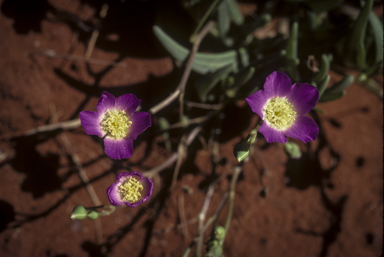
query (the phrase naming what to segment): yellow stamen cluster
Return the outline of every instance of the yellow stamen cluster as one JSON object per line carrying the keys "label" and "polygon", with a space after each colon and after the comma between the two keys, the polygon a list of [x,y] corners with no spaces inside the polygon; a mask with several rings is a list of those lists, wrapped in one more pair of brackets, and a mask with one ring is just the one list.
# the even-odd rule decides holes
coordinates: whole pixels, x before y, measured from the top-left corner
{"label": "yellow stamen cluster", "polygon": [[277,97],[268,100],[266,104],[264,105],[263,110],[264,119],[268,125],[278,130],[285,130],[291,126],[294,122],[296,113],[293,108],[293,105],[285,98]]}
{"label": "yellow stamen cluster", "polygon": [[133,203],[137,202],[140,199],[141,195],[140,191],[144,190],[143,189],[143,187],[141,184],[136,178],[132,177],[129,178],[129,179],[122,184],[119,188],[120,194],[121,192],[121,197],[122,201],[127,201]]}
{"label": "yellow stamen cluster", "polygon": [[129,127],[133,124],[131,120],[130,122],[124,110],[107,110],[105,114],[101,123],[101,126],[104,131],[108,133],[108,135],[116,139],[121,139],[125,137],[127,135]]}

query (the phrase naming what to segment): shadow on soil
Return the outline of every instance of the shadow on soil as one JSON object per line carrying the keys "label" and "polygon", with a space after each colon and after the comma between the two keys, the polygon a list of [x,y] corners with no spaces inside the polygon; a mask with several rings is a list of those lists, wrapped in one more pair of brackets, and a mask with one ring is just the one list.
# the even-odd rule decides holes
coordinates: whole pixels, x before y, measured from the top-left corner
{"label": "shadow on soil", "polygon": [[7,202],[3,200],[0,200],[0,209],[2,213],[2,217],[0,221],[0,233],[7,228],[7,225],[15,220],[15,218],[16,214],[12,205]]}
{"label": "shadow on soil", "polygon": [[31,193],[35,199],[43,196],[48,193],[61,189],[63,180],[57,174],[60,164],[59,162],[60,156],[57,154],[49,152],[47,154],[43,155],[37,151],[36,147],[51,137],[54,133],[47,133],[34,136],[13,138],[11,141],[14,145],[15,155],[13,159],[8,162],[17,171],[26,175],[26,176],[21,186],[22,191]]}
{"label": "shadow on soil", "polygon": [[[325,134],[320,120],[317,114],[312,110],[313,117],[315,121],[319,126],[319,131],[318,140],[319,144],[314,152],[310,152],[309,147],[307,153],[304,153],[301,159],[297,160],[289,158],[287,163],[285,176],[290,179],[286,186],[289,187],[294,187],[300,190],[304,190],[311,186],[317,187],[320,191],[322,202],[325,208],[332,216],[330,219],[330,224],[327,230],[320,234],[312,231],[304,231],[298,228],[296,232],[314,236],[318,236],[323,238],[323,241],[320,254],[317,256],[322,257],[328,256],[327,255],[329,247],[335,242],[341,230],[341,225],[344,207],[348,197],[345,195],[340,198],[337,202],[332,202],[323,190],[327,188],[332,190],[334,187],[330,180],[332,172],[336,169],[341,158],[340,154],[333,150]],[[333,165],[326,169],[323,168],[320,160],[320,152],[325,149],[328,149],[330,157],[333,161]],[[330,123],[337,128],[341,127],[340,123],[333,119]]]}

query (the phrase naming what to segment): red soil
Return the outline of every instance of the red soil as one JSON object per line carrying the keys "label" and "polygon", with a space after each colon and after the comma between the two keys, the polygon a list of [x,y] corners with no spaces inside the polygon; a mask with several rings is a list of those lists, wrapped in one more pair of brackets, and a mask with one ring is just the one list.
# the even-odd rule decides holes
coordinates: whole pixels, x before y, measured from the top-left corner
{"label": "red soil", "polygon": [[[160,48],[151,32],[154,10],[152,2],[131,2],[124,21],[124,31],[108,27],[116,10],[111,7],[91,58],[125,63],[124,67],[114,67],[58,58],[48,58],[40,54],[47,50],[83,57],[92,31],[83,32],[73,17],[79,17],[84,21],[94,19],[95,8],[80,1],[35,1],[41,12],[34,12],[9,0],[1,2],[0,27],[0,203],[2,215],[0,256],[98,256],[109,252],[109,256],[181,256],[196,234],[197,222],[187,226],[188,231],[172,228],[180,223],[179,198],[183,196],[186,221],[195,218],[201,209],[213,169],[217,175],[225,174],[237,162],[232,153],[233,146],[255,126],[257,118],[243,102],[231,106],[224,124],[219,149],[220,160],[216,166],[211,162],[212,148],[202,146],[198,139],[189,149],[189,156],[181,167],[180,178],[171,194],[167,194],[174,167],[170,167],[155,177],[155,189],[152,199],[140,207],[119,209],[110,216],[98,218],[100,222],[70,220],[70,214],[75,205],[94,206],[80,179],[65,142],[67,137],[102,203],[109,204],[105,190],[115,179],[117,173],[128,170],[145,172],[159,165],[170,156],[157,129],[157,120],[165,111],[153,117],[154,126],[139,136],[135,143],[135,154],[128,160],[116,161],[109,159],[104,153],[98,138],[86,135],[82,128],[23,137],[18,137],[29,130],[45,124],[76,119],[81,110],[93,110],[102,91],[107,90],[116,96],[126,93],[135,93],[142,101],[142,110],[146,111],[170,93],[176,86],[173,62]],[[259,136],[257,151],[243,167],[243,173],[237,185],[233,218],[224,246],[224,256],[306,256],[380,256],[382,252],[383,228],[383,112],[383,102],[376,96],[355,84],[349,88],[345,97],[336,101],[319,105],[327,114],[314,117],[321,130],[318,140],[307,147],[301,144],[304,154],[300,162],[288,160],[281,144],[266,144],[263,137]],[[227,189],[229,181],[225,175],[215,189],[207,217],[213,214]],[[225,206],[219,219],[219,224],[224,224],[227,211]],[[181,134],[173,133],[171,137],[177,145]],[[177,112],[177,105],[168,107],[167,111]],[[192,189],[190,195],[183,190],[186,185]],[[333,81],[341,79],[338,75],[331,73]],[[236,123],[239,127],[236,132],[229,126]],[[52,7],[66,11],[57,14]],[[98,238],[96,230],[102,233]]]}

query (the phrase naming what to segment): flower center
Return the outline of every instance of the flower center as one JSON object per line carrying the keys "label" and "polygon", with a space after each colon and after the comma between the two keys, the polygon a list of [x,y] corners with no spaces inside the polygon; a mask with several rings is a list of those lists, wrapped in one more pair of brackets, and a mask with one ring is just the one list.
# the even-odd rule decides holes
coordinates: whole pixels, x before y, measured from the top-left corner
{"label": "flower center", "polygon": [[269,99],[263,108],[264,120],[266,120],[268,125],[278,130],[284,130],[290,127],[293,123],[295,119],[296,112],[294,111],[293,106],[286,98],[277,97],[275,98]]}
{"label": "flower center", "polygon": [[119,190],[121,194],[122,201],[137,202],[142,194],[139,192],[143,190],[143,187],[137,179],[133,177],[131,177],[119,187]]}
{"label": "flower center", "polygon": [[107,110],[101,123],[102,129],[109,134],[109,136],[113,137],[116,139],[121,139],[125,137],[127,135],[129,127],[132,125],[132,121],[129,121],[125,111],[123,110]]}

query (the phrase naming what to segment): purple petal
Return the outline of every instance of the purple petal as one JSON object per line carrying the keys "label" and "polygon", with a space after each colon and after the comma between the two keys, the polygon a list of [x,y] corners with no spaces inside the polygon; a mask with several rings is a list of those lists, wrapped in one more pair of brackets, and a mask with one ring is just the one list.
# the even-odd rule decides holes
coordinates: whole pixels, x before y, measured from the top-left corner
{"label": "purple petal", "polygon": [[288,101],[292,104],[293,104],[294,108],[298,115],[303,115],[307,113],[312,109],[314,108],[319,98],[319,93],[317,89],[313,86],[309,84],[301,83],[295,83],[292,87],[290,92],[287,96]]}
{"label": "purple petal", "polygon": [[[152,195],[153,187],[153,182],[148,178],[143,178],[142,174],[139,172],[123,172],[119,174],[118,175],[116,181],[116,182],[107,189],[107,194],[111,204],[116,205],[116,206],[125,204],[126,205],[130,207],[135,207],[139,205],[148,200],[151,195]],[[126,180],[130,178],[130,177],[134,177],[139,181],[140,181],[143,186],[143,190],[141,198],[138,202],[132,203],[126,201],[122,201],[118,189]]]}
{"label": "purple petal", "polygon": [[115,102],[115,108],[119,109],[120,110],[125,110],[128,116],[132,116],[135,112],[138,106],[140,105],[141,101],[135,95],[131,94],[126,94],[117,98]]}
{"label": "purple petal", "polygon": [[124,138],[119,140],[106,137],[104,140],[105,152],[109,157],[113,159],[117,159],[128,158],[132,156],[133,152],[133,141],[132,139]]}
{"label": "purple petal", "polygon": [[111,204],[115,206],[120,206],[124,205],[120,198],[120,194],[118,190],[118,183],[115,183],[108,187],[107,191],[107,195]]}
{"label": "purple petal", "polygon": [[125,172],[119,173],[116,179],[118,183],[122,182],[126,180],[130,177],[134,176],[138,176],[138,180],[142,180],[143,178],[142,174],[139,172],[133,171],[135,172]]}
{"label": "purple petal", "polygon": [[105,91],[104,91],[101,96],[97,104],[96,109],[97,107],[97,111],[100,115],[104,114],[105,111],[109,109],[113,109],[114,107],[115,102],[116,98],[111,94]]}
{"label": "purple petal", "polygon": [[143,185],[144,189],[143,191],[144,199],[143,197],[142,202],[144,202],[149,199],[149,198],[152,194],[153,190],[153,183],[149,178],[145,177],[143,180]]}
{"label": "purple petal", "polygon": [[100,121],[100,116],[97,112],[87,111],[83,111],[78,115],[80,116],[81,124],[84,128],[85,132],[89,135],[96,135],[100,137],[103,137],[105,133],[101,130]]}
{"label": "purple petal", "polygon": [[290,92],[292,84],[290,78],[284,73],[283,72],[275,71],[267,77],[264,86],[265,96],[269,98],[276,97],[284,97]]}
{"label": "purple petal", "polygon": [[287,140],[287,138],[282,132],[271,127],[264,121],[259,130],[259,132],[263,134],[265,138],[268,143],[277,142],[279,142],[285,144]]}
{"label": "purple petal", "polygon": [[263,117],[263,107],[268,100],[268,97],[266,97],[264,90],[259,90],[250,96],[246,98],[246,100],[254,113],[257,113],[262,119]]}
{"label": "purple petal", "polygon": [[116,179],[116,183],[112,184],[107,190],[107,194],[110,201],[112,205],[119,206],[123,205],[126,203],[121,200],[120,193],[118,190],[122,183],[123,183],[128,179],[133,176],[135,176],[141,181],[143,178],[141,173],[137,172],[121,172],[123,173],[119,173]]}
{"label": "purple petal", "polygon": [[296,116],[296,119],[292,127],[282,132],[285,136],[298,139],[305,143],[309,141],[314,141],[319,133],[319,129],[317,125],[310,117],[304,116]]}
{"label": "purple petal", "polygon": [[128,138],[133,139],[133,140],[137,138],[138,134],[142,133],[144,131],[149,127],[151,126],[151,117],[149,113],[145,112],[140,112],[133,114],[133,116],[128,120],[132,121],[132,124],[129,130]]}

